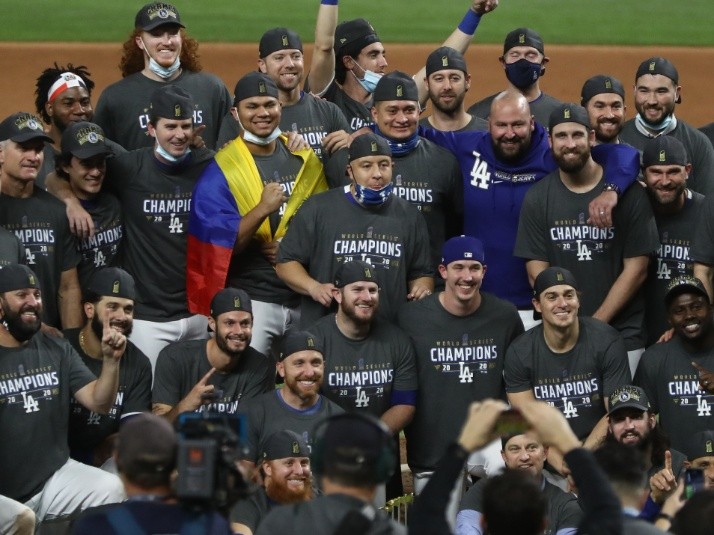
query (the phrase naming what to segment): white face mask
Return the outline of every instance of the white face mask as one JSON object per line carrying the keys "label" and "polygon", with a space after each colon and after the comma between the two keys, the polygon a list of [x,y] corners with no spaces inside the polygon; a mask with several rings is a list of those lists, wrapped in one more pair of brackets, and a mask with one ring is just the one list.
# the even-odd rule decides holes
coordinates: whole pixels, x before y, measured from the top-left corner
{"label": "white face mask", "polygon": [[161,146],[157,139],[155,147],[155,152],[168,162],[173,163],[179,163],[183,161],[189,155],[191,151],[190,147],[186,150],[184,154],[178,157],[171,154]]}
{"label": "white face mask", "polygon": [[283,133],[278,126],[272,133],[265,137],[260,137],[250,132],[244,128],[242,124],[238,121],[241,127],[244,141],[252,143],[257,145],[264,146],[268,145],[279,137]]}
{"label": "white face mask", "polygon": [[148,51],[148,48],[142,38],[140,38],[144,46],[144,50],[149,58],[149,70],[164,80],[168,80],[177,72],[181,65],[180,62],[180,53],[170,67],[163,67],[151,57]]}

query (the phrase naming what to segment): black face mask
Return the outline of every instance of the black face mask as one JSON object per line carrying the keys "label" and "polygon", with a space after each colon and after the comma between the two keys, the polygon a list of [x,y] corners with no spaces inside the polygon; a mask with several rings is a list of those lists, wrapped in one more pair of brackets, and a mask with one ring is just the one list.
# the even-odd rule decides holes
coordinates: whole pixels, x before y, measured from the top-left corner
{"label": "black face mask", "polygon": [[543,66],[539,63],[533,63],[524,58],[522,58],[512,64],[506,64],[506,75],[508,80],[516,87],[520,89],[525,89],[533,85],[544,72]]}

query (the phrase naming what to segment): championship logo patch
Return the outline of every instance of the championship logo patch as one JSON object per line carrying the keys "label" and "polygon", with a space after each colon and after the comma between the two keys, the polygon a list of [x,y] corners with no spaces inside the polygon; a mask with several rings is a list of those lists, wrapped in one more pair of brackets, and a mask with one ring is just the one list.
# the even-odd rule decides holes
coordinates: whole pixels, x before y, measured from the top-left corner
{"label": "championship logo patch", "polygon": [[112,288],[112,293],[114,294],[118,294],[120,291],[120,282],[119,280],[115,280],[113,283]]}
{"label": "championship logo patch", "polygon": [[705,452],[708,453],[714,453],[714,448],[711,440],[708,440],[705,445]]}
{"label": "championship logo patch", "polygon": [[311,348],[315,347],[314,339],[312,337],[308,337],[306,341],[307,343],[307,347]]}
{"label": "championship logo patch", "polygon": [[659,162],[665,162],[666,160],[666,154],[665,150],[661,150],[659,153]]}
{"label": "championship logo patch", "polygon": [[19,117],[15,122],[16,127],[21,130],[26,129],[35,130],[42,130],[41,126],[38,121],[37,118],[30,114],[26,114]]}
{"label": "championship logo patch", "polygon": [[180,117],[182,113],[182,110],[180,105],[178,104],[176,104],[174,108],[174,116],[176,117]]}
{"label": "championship logo patch", "polygon": [[371,270],[369,268],[365,268],[364,270],[365,276],[366,277],[369,279],[373,278],[372,277]]}
{"label": "championship logo patch", "polygon": [[36,283],[34,275],[28,275],[28,280],[30,285],[36,285]]}
{"label": "championship logo patch", "polygon": [[441,60],[442,62],[442,66],[444,67],[448,67],[449,65],[448,61],[448,57],[446,56],[442,56]]}
{"label": "championship logo patch", "polygon": [[621,402],[626,402],[630,400],[630,393],[626,391],[622,391],[618,397],[618,400]]}
{"label": "championship logo patch", "polygon": [[287,35],[282,35],[281,38],[282,42],[282,46],[287,47],[289,44]]}
{"label": "championship logo patch", "polygon": [[648,70],[651,72],[655,71],[656,67],[656,61],[651,61],[648,67]]}
{"label": "championship logo patch", "polygon": [[374,141],[372,141],[370,146],[371,152],[377,152],[378,150],[377,143]]}
{"label": "championship logo patch", "polygon": [[403,86],[401,85],[397,85],[396,88],[396,97],[403,97]]}
{"label": "championship logo patch", "polygon": [[293,441],[292,444],[292,453],[295,454],[299,454],[300,452],[300,447],[297,441]]}
{"label": "championship logo patch", "polygon": [[240,298],[236,296],[233,301],[233,305],[235,309],[241,308],[241,305]]}
{"label": "championship logo patch", "polygon": [[519,34],[518,39],[518,43],[522,45],[525,44],[526,40],[525,39],[525,34]]}
{"label": "championship logo patch", "polygon": [[564,115],[563,113],[564,119],[570,119],[571,115],[571,111],[569,108],[565,108],[567,109],[564,109]]}
{"label": "championship logo patch", "polygon": [[558,282],[562,282],[565,280],[564,276],[561,272],[557,272],[556,275],[556,279]]}
{"label": "championship logo patch", "polygon": [[259,94],[266,94],[267,92],[265,84],[263,81],[259,82],[258,89]]}
{"label": "championship logo patch", "polygon": [[87,143],[91,144],[95,144],[99,142],[103,142],[105,138],[100,133],[96,131],[95,127],[88,127],[82,129],[77,132],[75,138],[77,142],[81,145],[83,145]]}
{"label": "championship logo patch", "polygon": [[605,88],[608,89],[612,89],[612,83],[610,79],[606,79],[605,82]]}

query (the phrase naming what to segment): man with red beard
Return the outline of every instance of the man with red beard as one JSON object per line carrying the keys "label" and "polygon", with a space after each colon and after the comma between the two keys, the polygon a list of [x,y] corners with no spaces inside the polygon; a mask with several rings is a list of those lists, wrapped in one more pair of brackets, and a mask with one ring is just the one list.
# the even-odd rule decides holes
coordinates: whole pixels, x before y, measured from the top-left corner
{"label": "man with red beard", "polygon": [[305,331],[291,331],[285,338],[277,365],[277,372],[285,380],[281,388],[270,391],[242,405],[238,412],[246,415],[248,428],[246,440],[249,452],[247,461],[259,462],[258,456],[267,446],[266,440],[279,430],[289,430],[298,434],[311,447],[313,440],[313,431],[316,424],[331,415],[345,412],[338,405],[320,394],[324,375],[324,362],[322,346],[314,335]]}
{"label": "man with red beard", "polygon": [[121,501],[124,497],[121,481],[115,476],[70,459],[67,441],[67,430],[71,397],[75,398],[89,410],[104,414],[109,411],[116,396],[120,361],[126,346],[126,335],[105,322],[101,338],[102,367],[98,379],[92,374],[66,340],[39,332],[43,305],[38,276],[25,265],[11,264],[0,269],[0,412],[0,434],[6,438],[0,441],[0,495],[8,499],[0,498],[0,527],[3,531],[19,510],[32,509],[38,523],[51,519],[65,517],[88,507]]}
{"label": "man with red beard", "polygon": [[274,506],[303,502],[313,498],[312,478],[310,464],[310,449],[301,435],[289,430],[281,430],[271,434],[263,446],[261,468],[264,484],[253,494],[235,504],[230,513],[231,526],[234,532],[246,535],[255,533],[261,521]]}
{"label": "man with red beard", "polygon": [[578,280],[589,282],[581,300],[581,313],[610,324],[622,334],[628,354],[631,374],[635,373],[645,342],[643,332],[645,302],[641,287],[646,278],[649,257],[660,246],[656,226],[650,205],[642,188],[627,188],[612,213],[612,225],[600,229],[588,223],[588,204],[601,193],[604,185],[603,168],[593,160],[591,149],[595,136],[585,109],[575,104],[563,104],[551,114],[549,124],[549,141],[558,169],[533,186],[525,195],[513,255],[526,259],[526,267],[531,284],[542,271],[554,264],[570,270]]}
{"label": "man with red beard", "polygon": [[247,292],[234,288],[227,288],[217,293],[211,301],[208,326],[216,334],[208,340],[190,340],[171,344],[162,350],[158,357],[152,398],[152,411],[173,421],[183,412],[195,412],[211,411],[221,413],[235,413],[240,402],[268,391],[274,386],[274,367],[267,357],[250,346],[253,322],[252,304]]}
{"label": "man with red beard", "polygon": [[[538,441],[536,437],[529,433],[506,436],[501,439],[502,447],[501,455],[505,464],[508,469],[526,471],[536,479],[548,503],[547,516],[548,533],[556,535],[575,534],[583,513],[574,494],[564,491],[547,480],[543,473],[549,448]],[[481,535],[484,530],[481,522],[483,507],[483,492],[488,479],[481,479],[472,486],[462,500],[459,512],[457,516],[456,535]]]}
{"label": "man with red beard", "polygon": [[[152,377],[150,361],[132,342],[128,341],[120,364],[118,392],[109,414],[101,415],[85,408],[75,400],[71,400],[69,435],[70,454],[73,458],[90,465],[101,466],[111,457],[115,437],[122,419],[130,415],[150,410]],[[128,337],[132,331],[135,293],[135,284],[132,276],[120,268],[103,268],[95,273],[83,290],[83,309],[86,319],[83,328],[64,330],[65,336],[91,371],[97,376],[101,369],[102,354],[101,349],[101,338],[106,324]]]}

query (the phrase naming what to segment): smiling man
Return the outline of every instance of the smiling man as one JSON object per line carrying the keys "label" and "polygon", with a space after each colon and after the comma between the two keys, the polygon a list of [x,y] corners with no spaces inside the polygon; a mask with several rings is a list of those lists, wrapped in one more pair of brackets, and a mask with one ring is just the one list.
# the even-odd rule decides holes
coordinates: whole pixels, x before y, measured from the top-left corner
{"label": "smiling man", "polygon": [[713,310],[706,291],[700,280],[685,275],[671,281],[664,299],[668,320],[674,331],[674,337],[668,342],[651,346],[644,354],[634,382],[644,390],[651,403],[653,412],[659,414],[659,423],[671,438],[672,446],[681,451],[686,449],[688,436],[696,432],[714,428],[714,417],[712,410],[714,395],[702,389],[699,383],[699,374],[693,362],[706,369],[714,369],[714,339]]}
{"label": "smiling man", "polygon": [[620,143],[619,136],[624,124],[626,107],[624,103],[625,93],[622,83],[618,80],[612,77],[604,75],[597,75],[588,79],[584,84],[581,90],[581,104],[587,111],[590,121],[591,128],[595,131],[595,143]]}
{"label": "smiling man", "polygon": [[169,3],[156,2],[145,5],[137,12],[133,31],[122,47],[123,53],[120,64],[122,79],[107,87],[100,96],[96,107],[95,122],[103,128],[107,136],[129,150],[150,146],[153,142],[149,130],[149,98],[156,89],[165,85],[172,85],[190,93],[194,98],[194,106],[191,111],[195,126],[206,125],[202,137],[209,148],[214,149],[222,121],[230,106],[230,94],[222,81],[215,75],[201,72],[202,68],[198,58],[198,42],[187,35],[177,8]]}
{"label": "smiling man", "polygon": [[[559,267],[548,267],[537,276],[534,283],[533,302],[535,310],[542,315],[542,323],[522,335],[511,344],[506,354],[504,373],[509,402],[516,408],[529,401],[537,399],[550,403],[562,412],[576,435],[583,441],[595,430],[595,434],[604,434],[608,397],[615,389],[631,382],[623,340],[616,330],[595,318],[578,316],[580,301],[577,281],[571,272]],[[557,463],[553,465],[558,471],[562,467]]]}
{"label": "smiling man", "polygon": [[157,361],[153,392],[152,411],[173,422],[182,412],[207,411],[234,414],[241,402],[266,392],[274,385],[274,368],[267,358],[250,346],[253,322],[253,315],[250,297],[242,290],[227,288],[216,294],[211,302],[209,327],[215,334],[210,340],[192,340],[171,344],[161,352]]}
{"label": "smiling man", "polygon": [[323,385],[325,364],[322,345],[314,335],[305,331],[292,331],[285,337],[276,370],[285,381],[280,388],[269,392],[249,401],[240,407],[239,412],[246,415],[248,424],[246,440],[249,451],[248,461],[260,464],[259,454],[266,446],[266,440],[277,431],[284,429],[297,433],[311,449],[313,442],[313,430],[320,421],[332,415],[344,412],[338,405],[320,394]]}

